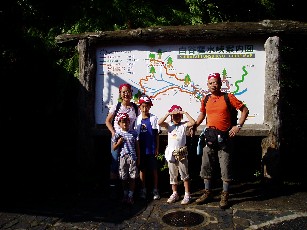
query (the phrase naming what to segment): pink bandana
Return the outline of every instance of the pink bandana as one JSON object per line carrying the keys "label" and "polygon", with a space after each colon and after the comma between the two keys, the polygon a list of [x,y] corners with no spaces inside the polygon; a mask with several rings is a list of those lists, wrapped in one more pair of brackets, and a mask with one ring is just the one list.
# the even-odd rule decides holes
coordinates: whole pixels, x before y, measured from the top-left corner
{"label": "pink bandana", "polygon": [[126,113],[118,113],[116,116],[115,120],[118,122],[121,120],[124,120],[129,119],[129,115]]}
{"label": "pink bandana", "polygon": [[221,80],[220,75],[219,73],[210,73],[208,76],[208,80],[212,79],[210,78],[215,78],[219,80]]}
{"label": "pink bandana", "polygon": [[119,87],[119,91],[121,91],[123,87],[127,87],[129,91],[130,90],[132,93],[132,89],[130,84],[121,84]]}
{"label": "pink bandana", "polygon": [[182,108],[181,107],[177,105],[173,105],[168,111],[169,112],[174,112],[172,111],[177,110],[182,111]]}

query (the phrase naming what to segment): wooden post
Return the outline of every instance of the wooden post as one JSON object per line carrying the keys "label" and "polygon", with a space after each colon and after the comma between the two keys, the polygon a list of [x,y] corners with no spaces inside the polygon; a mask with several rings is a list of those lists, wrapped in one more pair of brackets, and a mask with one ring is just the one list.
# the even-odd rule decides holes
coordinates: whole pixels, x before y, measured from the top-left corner
{"label": "wooden post", "polygon": [[261,142],[262,152],[263,176],[270,179],[275,179],[279,176],[280,156],[280,100],[280,53],[279,49],[280,45],[280,41],[279,37],[270,37],[266,40],[265,44],[266,56],[265,78],[264,117],[264,124],[267,124],[270,128],[269,135]]}

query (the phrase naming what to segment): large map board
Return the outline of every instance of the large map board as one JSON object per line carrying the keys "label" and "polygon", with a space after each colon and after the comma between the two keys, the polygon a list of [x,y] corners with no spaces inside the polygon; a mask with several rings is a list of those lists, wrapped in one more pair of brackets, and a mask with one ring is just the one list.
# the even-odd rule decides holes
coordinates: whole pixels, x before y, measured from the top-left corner
{"label": "large map board", "polygon": [[105,120],[111,105],[117,103],[119,93],[118,86],[123,83],[130,83],[133,87],[133,93],[135,97],[139,92],[144,93],[151,97],[153,102],[153,106],[150,112],[160,117],[164,116],[168,109],[174,104],[180,105],[186,111],[194,118],[197,118],[199,111],[201,98],[208,93],[207,86],[207,77],[209,73],[217,72],[221,75],[223,84],[221,90],[233,93],[239,99],[245,103],[250,111],[248,118],[244,124],[263,124],[264,118],[265,60],[266,56],[263,43],[251,42],[241,42],[243,43],[206,44],[154,45],[156,46],[134,45],[98,47],[96,51],[97,69],[96,77],[95,102],[95,118],[96,124],[105,124]]}

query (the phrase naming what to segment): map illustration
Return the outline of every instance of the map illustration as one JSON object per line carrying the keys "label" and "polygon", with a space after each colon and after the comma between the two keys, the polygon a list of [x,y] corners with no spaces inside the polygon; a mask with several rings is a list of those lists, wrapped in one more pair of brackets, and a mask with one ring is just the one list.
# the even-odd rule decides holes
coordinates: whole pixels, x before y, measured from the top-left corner
{"label": "map illustration", "polygon": [[143,46],[127,46],[101,47],[96,51],[97,61],[95,114],[96,124],[104,124],[109,108],[117,102],[119,94],[118,88],[121,83],[130,83],[133,87],[133,100],[137,103],[139,95],[144,93],[151,97],[153,104],[150,112],[161,118],[173,104],[179,105],[196,119],[198,115],[200,106],[200,101],[208,92],[206,83],[208,74],[214,72],[220,73],[222,80],[222,91],[233,93],[239,99],[245,103],[250,109],[250,114],[245,124],[263,124],[265,51],[262,44],[247,43],[241,44],[204,44],[198,45],[192,44],[160,46],[153,47]]}

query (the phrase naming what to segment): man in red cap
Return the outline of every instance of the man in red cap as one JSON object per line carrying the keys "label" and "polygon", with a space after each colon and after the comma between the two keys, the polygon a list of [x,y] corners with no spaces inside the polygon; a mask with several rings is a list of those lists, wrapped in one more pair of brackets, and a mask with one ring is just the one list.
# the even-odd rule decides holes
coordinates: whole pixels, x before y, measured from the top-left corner
{"label": "man in red cap", "polygon": [[231,93],[227,93],[231,106],[241,111],[241,115],[236,126],[231,123],[231,115],[225,100],[224,94],[221,90],[222,83],[221,78],[219,73],[212,73],[208,75],[207,85],[211,94],[206,103],[205,101],[205,97],[202,99],[201,104],[200,112],[192,131],[191,135],[193,135],[196,129],[204,120],[206,118],[206,133],[210,130],[214,133],[221,133],[220,139],[222,135],[222,140],[223,145],[212,145],[208,141],[207,135],[205,133],[206,145],[203,149],[202,162],[200,174],[201,178],[204,179],[205,189],[204,194],[196,200],[196,203],[200,204],[208,202],[212,197],[212,192],[211,183],[212,173],[214,170],[214,166],[213,162],[218,158],[221,172],[221,178],[223,182],[223,190],[221,194],[220,207],[224,209],[228,207],[229,189],[229,185],[232,180],[231,164],[231,160],[233,149],[233,138],[241,129],[248,115],[249,111],[247,107]]}

